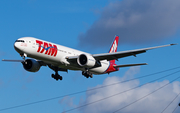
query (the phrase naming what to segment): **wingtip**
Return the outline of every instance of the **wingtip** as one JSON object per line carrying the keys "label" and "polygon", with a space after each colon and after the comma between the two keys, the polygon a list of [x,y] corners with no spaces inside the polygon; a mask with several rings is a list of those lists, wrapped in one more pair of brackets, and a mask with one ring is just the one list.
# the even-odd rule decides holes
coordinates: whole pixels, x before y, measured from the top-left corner
{"label": "wingtip", "polygon": [[171,46],[176,45],[178,45],[178,43],[174,44],[170,44]]}

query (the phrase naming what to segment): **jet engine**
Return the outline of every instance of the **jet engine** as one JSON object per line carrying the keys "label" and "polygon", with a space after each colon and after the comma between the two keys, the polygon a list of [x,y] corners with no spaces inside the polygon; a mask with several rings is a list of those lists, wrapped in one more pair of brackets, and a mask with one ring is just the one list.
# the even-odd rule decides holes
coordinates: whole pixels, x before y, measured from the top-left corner
{"label": "jet engine", "polygon": [[101,63],[95,59],[94,58],[93,56],[84,54],[81,54],[81,56],[80,54],[77,60],[77,61],[80,66],[88,68],[97,67],[101,66]]}
{"label": "jet engine", "polygon": [[26,59],[23,63],[22,61],[23,66],[26,71],[33,72],[37,72],[40,68],[41,66],[38,61],[37,61],[33,59]]}

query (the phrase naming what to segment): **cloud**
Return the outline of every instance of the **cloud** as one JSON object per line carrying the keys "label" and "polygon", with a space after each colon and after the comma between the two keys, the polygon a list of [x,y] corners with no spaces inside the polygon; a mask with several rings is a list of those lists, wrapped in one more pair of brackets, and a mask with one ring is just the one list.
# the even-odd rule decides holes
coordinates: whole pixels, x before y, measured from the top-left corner
{"label": "cloud", "polygon": [[63,105],[64,106],[64,110],[68,107],[76,107],[76,105],[74,105],[73,100],[74,98],[72,96],[72,98],[68,96],[63,97],[60,101],[59,99],[59,104]]}
{"label": "cloud", "polygon": [[[165,81],[159,82],[150,83],[144,86],[138,88],[119,95],[114,96],[111,98],[103,100],[85,107],[79,109],[79,112],[92,113],[111,113],[135,101],[150,93],[158,88],[164,86],[162,85],[166,84],[170,82],[167,80],[163,80]],[[165,108],[180,92],[180,82],[176,81],[158,91],[139,101],[120,111],[117,112],[119,113],[158,113],[162,112]],[[135,87],[140,85],[140,82],[137,80],[135,80],[130,82],[119,84],[113,86],[100,89],[89,92],[86,93],[86,99],[79,104],[82,105],[96,101],[124,91]],[[122,78],[115,76],[111,77],[109,77],[105,79],[102,85],[99,85],[95,87],[94,88],[114,83],[116,83],[123,80],[128,77],[122,77]],[[172,104],[172,105],[168,107],[166,111],[163,113],[169,113],[173,111],[176,106],[177,106],[179,101],[178,102],[179,98],[177,99]],[[129,76],[130,72],[133,72],[134,75],[138,73],[140,69],[136,68],[134,68],[134,72],[132,67],[125,74],[125,76]],[[177,109],[174,113],[176,113],[180,112],[180,110]]]}
{"label": "cloud", "polygon": [[126,71],[124,76],[123,79],[127,79],[128,77],[128,79],[132,78],[132,77],[140,72],[140,66],[133,66],[131,67],[130,67],[128,71]]}
{"label": "cloud", "polygon": [[103,9],[99,19],[95,21],[92,25],[85,33],[81,33],[78,38],[80,39],[79,45],[82,47],[100,47],[109,45],[115,35],[119,35],[120,37],[120,43],[127,44],[135,45],[139,44],[156,43],[159,41],[161,41],[171,37],[171,36],[176,34],[180,26],[180,12],[179,14],[180,8],[180,1],[178,0],[123,0],[121,1],[117,1],[113,3],[111,3]]}

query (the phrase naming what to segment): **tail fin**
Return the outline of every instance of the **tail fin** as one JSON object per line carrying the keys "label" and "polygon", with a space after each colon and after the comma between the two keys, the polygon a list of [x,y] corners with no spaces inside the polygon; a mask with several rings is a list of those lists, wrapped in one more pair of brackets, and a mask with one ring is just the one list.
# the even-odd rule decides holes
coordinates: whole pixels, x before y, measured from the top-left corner
{"label": "tail fin", "polygon": [[[118,43],[119,39],[119,36],[115,35],[115,37],[110,48],[109,53],[117,52]],[[110,63],[115,64],[115,60],[111,60]]]}
{"label": "tail fin", "polygon": [[109,53],[117,52],[118,43],[119,39],[119,36],[116,35],[114,41],[113,41],[109,51]]}

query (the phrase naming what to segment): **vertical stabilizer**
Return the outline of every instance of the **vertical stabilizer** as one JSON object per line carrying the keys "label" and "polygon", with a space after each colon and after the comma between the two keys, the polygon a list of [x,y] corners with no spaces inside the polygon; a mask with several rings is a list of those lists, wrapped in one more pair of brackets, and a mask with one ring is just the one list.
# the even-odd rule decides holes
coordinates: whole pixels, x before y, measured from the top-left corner
{"label": "vertical stabilizer", "polygon": [[[112,43],[110,48],[109,53],[117,52],[118,43],[119,39],[119,36],[116,35]],[[112,60],[109,62],[115,64],[115,60]]]}
{"label": "vertical stabilizer", "polygon": [[114,40],[113,41],[109,51],[109,53],[117,52],[118,43],[119,39],[119,36],[116,35]]}
{"label": "vertical stabilizer", "polygon": [[[112,53],[117,52],[118,43],[119,39],[119,36],[116,35],[112,43],[110,48],[109,53]],[[106,73],[110,73],[116,71],[120,70],[119,69],[118,67],[113,67],[116,66],[115,62],[115,58],[114,60],[110,60],[110,64],[107,70],[106,69]]]}

